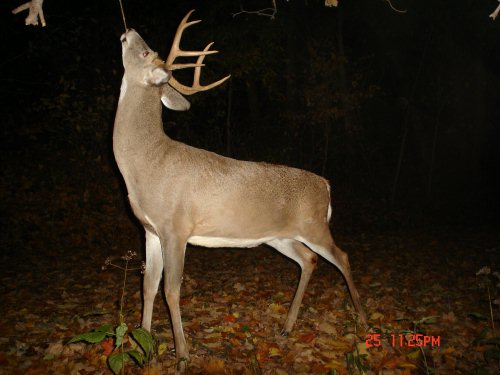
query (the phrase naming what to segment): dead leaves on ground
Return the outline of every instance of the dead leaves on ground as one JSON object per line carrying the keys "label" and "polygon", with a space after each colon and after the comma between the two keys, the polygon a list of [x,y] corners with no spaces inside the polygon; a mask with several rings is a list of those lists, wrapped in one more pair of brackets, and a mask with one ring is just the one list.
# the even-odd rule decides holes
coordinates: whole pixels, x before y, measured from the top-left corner
{"label": "dead leaves on ground", "polygon": [[[280,335],[299,275],[299,270],[292,262],[265,248],[238,250],[188,249],[181,307],[191,356],[188,366],[188,374],[333,374],[363,373],[359,370],[365,368],[367,374],[424,374],[425,366],[437,374],[459,373],[483,370],[492,373],[498,370],[498,358],[492,357],[488,363],[483,359],[493,346],[488,322],[468,313],[476,311],[480,317],[489,314],[483,291],[476,286],[474,275],[480,263],[491,261],[463,251],[463,244],[433,241],[424,242],[380,237],[345,245],[357,251],[350,251],[356,281],[370,320],[370,327],[367,331],[356,325],[350,299],[343,280],[333,267],[322,262],[311,279],[296,325],[288,338]],[[13,269],[2,273],[3,296],[0,320],[0,368],[12,374],[70,373],[83,375],[109,373],[105,359],[113,352],[113,340],[108,339],[97,345],[65,344],[70,337],[103,324],[115,322],[120,289],[121,275],[112,271],[101,272],[97,258],[90,259],[84,254],[74,254],[55,263],[42,257],[23,260],[38,263],[38,274],[22,273],[22,280]],[[164,303],[157,297],[153,322],[154,332],[158,340],[157,355],[148,368],[126,367],[129,374],[174,374],[173,340]],[[127,322],[132,325],[140,324],[140,274],[131,274],[128,279],[125,310]],[[408,345],[408,333],[415,329],[423,335],[440,338],[439,345],[422,347]],[[369,334],[379,334],[380,344],[367,347],[366,340]]]}

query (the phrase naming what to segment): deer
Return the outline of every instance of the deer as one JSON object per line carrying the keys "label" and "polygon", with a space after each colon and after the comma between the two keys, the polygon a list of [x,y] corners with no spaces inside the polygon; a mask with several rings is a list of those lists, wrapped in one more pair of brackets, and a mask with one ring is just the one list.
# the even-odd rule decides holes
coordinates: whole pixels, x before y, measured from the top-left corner
{"label": "deer", "polygon": [[[347,254],[336,245],[330,231],[329,224],[332,213],[330,186],[326,179],[307,171],[280,165],[237,160],[193,147],[169,138],[163,129],[162,104],[171,110],[184,111],[190,108],[190,102],[184,97],[219,86],[227,80],[230,75],[208,85],[201,85],[200,78],[205,56],[219,52],[210,49],[213,43],[209,43],[202,51],[184,51],[179,47],[183,31],[201,20],[189,21],[193,9],[181,21],[175,34],[168,57],[163,62],[134,29],[128,29],[121,37],[124,72],[113,130],[113,150],[117,164],[125,182],[132,211],[144,228],[146,257],[143,284],[142,327],[150,332],[154,301],[163,275],[165,299],[170,313],[178,374],[185,371],[189,353],[181,322],[180,293],[187,244],[211,248],[229,247],[250,248],[265,244],[298,263],[301,270],[300,278],[281,333],[286,336],[290,333],[296,321],[306,288],[320,256],[338,268],[345,280],[360,321],[366,324],[366,318],[352,276]],[[173,70],[194,68],[192,86],[184,85],[173,77]],[[196,63],[175,63],[176,58],[185,56],[197,57]]]}

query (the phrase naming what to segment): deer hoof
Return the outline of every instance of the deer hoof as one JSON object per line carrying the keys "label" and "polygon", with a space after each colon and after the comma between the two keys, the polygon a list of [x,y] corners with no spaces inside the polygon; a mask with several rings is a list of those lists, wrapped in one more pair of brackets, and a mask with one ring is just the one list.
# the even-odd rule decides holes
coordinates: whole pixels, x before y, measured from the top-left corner
{"label": "deer hoof", "polygon": [[188,358],[182,357],[177,361],[176,371],[176,375],[179,374],[183,374],[186,370],[187,366]]}
{"label": "deer hoof", "polygon": [[282,329],[280,333],[280,335],[284,337],[288,337],[289,333],[290,332],[285,329]]}

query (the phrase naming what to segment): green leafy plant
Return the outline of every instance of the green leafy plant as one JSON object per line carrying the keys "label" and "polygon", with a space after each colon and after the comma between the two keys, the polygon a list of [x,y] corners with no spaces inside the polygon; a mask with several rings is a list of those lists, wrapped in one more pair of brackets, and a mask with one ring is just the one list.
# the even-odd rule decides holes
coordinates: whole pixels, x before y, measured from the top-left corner
{"label": "green leafy plant", "polygon": [[[100,343],[110,337],[114,339],[114,347],[107,359],[108,366],[112,370],[114,374],[124,373],[125,365],[132,360],[142,367],[151,360],[155,352],[156,342],[151,333],[146,330],[141,328],[136,328],[131,331],[125,321],[125,317],[123,312],[124,306],[124,297],[128,271],[137,270],[129,268],[129,264],[136,256],[135,252],[129,250],[126,255],[121,258],[125,264],[123,267],[112,262],[110,258],[106,259],[103,269],[109,266],[120,269],[124,272],[124,278],[121,292],[120,305],[118,315],[118,325],[106,324],[87,332],[79,334],[70,339],[67,344],[83,341],[92,344]],[[133,347],[125,349],[125,342],[130,342],[131,339],[137,344],[136,348],[140,348],[140,351]],[[143,270],[144,264],[141,268]]]}
{"label": "green leafy plant", "polygon": [[364,354],[360,354],[358,350],[356,349],[355,351],[347,353],[346,356],[346,360],[349,373],[350,375],[355,374],[355,369],[357,369],[358,373],[362,374],[366,374],[367,370],[367,368],[365,365],[366,357],[368,357]]}
{"label": "green leafy plant", "polygon": [[[420,332],[425,332],[422,328],[423,324],[427,325],[431,324],[435,324],[439,316],[428,316],[412,322],[413,324],[414,329],[413,330],[413,334],[415,335]],[[429,368],[426,355],[425,353],[424,346],[419,345],[418,348],[422,355],[423,360],[423,364],[425,368],[426,374],[428,375],[432,372],[433,373],[435,372],[434,369]]]}
{"label": "green leafy plant", "polygon": [[[366,350],[366,344],[359,340],[358,331],[358,327],[359,323],[356,315],[354,315],[354,335],[356,344],[354,349],[352,352],[346,353],[346,357],[347,367],[350,375],[357,373],[362,374],[366,374],[368,370],[366,363],[368,358],[368,354]],[[336,369],[332,369],[328,374],[335,375],[339,373]],[[363,350],[360,350],[360,343],[363,344]]]}
{"label": "green leafy plant", "polygon": [[431,338],[426,333],[425,325],[437,324],[436,323],[439,316],[426,316],[417,320],[413,320],[403,317],[394,320],[397,321],[407,321],[411,322],[411,327],[407,329],[397,329],[396,331],[391,327],[375,327],[374,331],[380,334],[382,339],[392,343],[393,348],[396,345],[403,347],[411,342],[413,344],[408,346],[416,347],[413,351],[406,353],[406,356],[410,361],[415,362],[421,357],[422,361],[422,372],[428,375],[435,373],[435,369],[429,367],[425,350],[426,344],[435,345],[422,340]]}

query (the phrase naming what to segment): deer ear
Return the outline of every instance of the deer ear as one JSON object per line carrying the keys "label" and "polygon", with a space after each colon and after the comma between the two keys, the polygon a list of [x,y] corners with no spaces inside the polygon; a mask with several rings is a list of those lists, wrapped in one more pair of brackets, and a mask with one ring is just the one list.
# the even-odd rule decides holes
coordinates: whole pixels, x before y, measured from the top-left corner
{"label": "deer ear", "polygon": [[147,69],[145,75],[144,80],[146,84],[151,85],[159,86],[164,84],[168,82],[168,81],[171,77],[171,72],[162,67],[155,66]]}
{"label": "deer ear", "polygon": [[181,111],[187,111],[190,107],[190,102],[168,84],[162,86],[161,100],[164,105],[168,108],[172,110]]}

